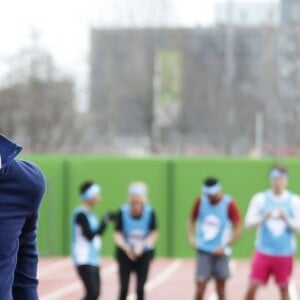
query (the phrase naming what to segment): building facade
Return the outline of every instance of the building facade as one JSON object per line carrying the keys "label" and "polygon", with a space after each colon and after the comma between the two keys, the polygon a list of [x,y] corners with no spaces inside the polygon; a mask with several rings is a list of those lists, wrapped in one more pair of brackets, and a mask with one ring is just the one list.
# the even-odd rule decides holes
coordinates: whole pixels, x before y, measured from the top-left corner
{"label": "building facade", "polygon": [[[296,53],[287,55],[284,41],[290,33],[290,29],[278,27],[261,26],[259,27],[235,27],[232,37],[228,37],[228,32],[225,27],[202,28],[127,29],[93,30],[91,44],[91,114],[93,118],[93,127],[97,132],[103,144],[130,143],[142,143],[146,147],[151,144],[154,116],[155,82],[164,80],[161,72],[157,79],[155,58],[161,53],[176,52],[180,58],[180,109],[175,119],[167,125],[160,128],[160,141],[161,151],[176,151],[180,149],[187,153],[211,153],[242,154],[249,153],[255,145],[255,121],[258,111],[263,115],[263,131],[265,152],[282,151],[287,144],[293,147],[298,143],[289,128],[300,120],[300,108],[295,96],[299,91],[299,85],[295,83],[300,77],[294,76],[290,78],[282,76],[283,69],[298,59]],[[281,134],[274,136],[274,129]],[[293,86],[293,94],[288,86]],[[295,113],[296,106],[299,111]],[[160,68],[165,64],[161,63]]]}

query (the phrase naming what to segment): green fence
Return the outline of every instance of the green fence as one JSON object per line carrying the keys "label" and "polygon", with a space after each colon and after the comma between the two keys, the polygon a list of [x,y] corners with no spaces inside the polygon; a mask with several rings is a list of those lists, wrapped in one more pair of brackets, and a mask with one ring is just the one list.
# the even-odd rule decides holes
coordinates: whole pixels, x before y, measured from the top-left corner
{"label": "green fence", "polygon": [[[93,156],[24,156],[25,159],[31,160],[38,164],[44,171],[47,179],[47,191],[41,207],[38,241],[41,254],[56,255],[66,255],[70,253],[71,212],[80,202],[78,191],[78,187],[83,180],[90,179],[96,181],[102,186],[103,198],[95,210],[96,214],[100,216],[109,210],[117,210],[127,199],[127,185],[134,180],[142,180],[148,183],[150,190],[150,200],[157,213],[160,235],[157,250],[158,256],[169,256],[192,257],[194,253],[188,244],[186,236],[186,223],[193,204],[200,191],[202,180],[208,176],[216,176],[221,180],[225,192],[231,194],[239,205],[243,216],[244,216],[249,200],[253,194],[264,189],[268,186],[267,172],[275,161],[269,159],[259,160],[224,158],[148,158],[139,159],[117,157],[111,158]],[[244,230],[242,237],[234,248],[233,256],[238,257],[248,257],[252,254],[254,239],[254,231]],[[280,160],[289,168],[290,180],[289,188],[296,192],[300,192],[300,159]],[[114,254],[114,248],[112,235],[114,226],[110,226],[103,238],[103,255],[110,256]]]}
{"label": "green fence", "polygon": [[52,156],[26,156],[25,159],[31,160],[41,167],[46,176],[47,184],[46,193],[40,209],[39,228],[38,241],[39,239],[39,246],[41,253],[51,255],[59,255],[64,253],[63,229],[69,224],[65,224],[66,204],[68,200],[65,196],[66,191],[65,178],[65,167],[67,163],[64,158]]}
{"label": "green fence", "polygon": [[[141,179],[148,183],[150,187],[150,194],[151,204],[157,209],[158,219],[162,221],[162,225],[160,231],[161,238],[157,248],[158,253],[162,255],[167,255],[166,244],[167,246],[167,230],[163,225],[163,221],[167,215],[167,207],[165,199],[168,199],[167,173],[166,171],[168,162],[165,160],[140,160],[136,159],[130,160],[124,158],[106,159],[99,159],[91,157],[76,157],[68,159],[68,170],[69,204],[69,210],[66,219],[70,219],[71,210],[79,203],[78,194],[78,187],[82,181],[88,178],[99,182],[103,191],[103,201],[98,205],[97,212],[100,215],[109,210],[117,210],[127,199],[127,187],[130,182],[136,180]],[[106,255],[113,254],[112,227],[106,232],[103,238],[103,253]],[[66,244],[69,245],[69,235],[65,231],[66,240]]]}

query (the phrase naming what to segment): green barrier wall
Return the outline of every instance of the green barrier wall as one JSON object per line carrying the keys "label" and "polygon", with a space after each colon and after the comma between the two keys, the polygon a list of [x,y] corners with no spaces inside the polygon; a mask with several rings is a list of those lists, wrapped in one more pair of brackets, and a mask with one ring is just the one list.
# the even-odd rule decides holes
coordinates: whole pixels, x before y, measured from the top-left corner
{"label": "green barrier wall", "polygon": [[[111,158],[87,156],[78,157],[74,156],[61,157],[49,156],[24,156],[39,165],[45,173],[47,180],[47,191],[41,207],[38,236],[40,252],[44,254],[59,255],[70,255],[71,212],[80,202],[78,189],[81,182],[87,179],[94,180],[102,186],[103,198],[95,209],[95,213],[100,216],[109,211],[118,209],[127,199],[127,188],[129,183],[134,180],[142,180],[148,183],[150,188],[150,202],[157,212],[160,236],[156,251],[159,256],[171,256],[190,257],[194,256],[193,250],[189,247],[186,235],[186,223],[195,200],[199,195],[203,179],[208,176],[216,176],[221,180],[225,192],[231,194],[240,207],[243,217],[246,211],[250,199],[253,194],[264,189],[268,186],[267,172],[274,163],[272,159],[258,160],[223,158],[147,158],[139,159],[116,157]],[[255,232],[248,230],[244,230],[242,237],[234,248],[233,257],[248,257],[252,254]],[[279,160],[288,167],[290,175],[289,188],[295,192],[300,193],[300,160],[294,159]],[[103,255],[110,256],[114,254],[113,229],[112,223],[103,237]]]}
{"label": "green barrier wall", "polygon": [[67,201],[65,197],[64,170],[65,161],[62,157],[42,156],[27,156],[21,157],[35,163],[44,171],[47,184],[46,193],[40,208],[40,215],[38,228],[39,232],[38,236],[39,248],[39,253],[47,255],[60,255],[64,253],[64,242],[62,232],[62,230],[66,225],[64,221],[64,216],[66,213],[65,205]]}
{"label": "green barrier wall", "polygon": [[[108,211],[117,211],[123,203],[127,202],[127,187],[130,182],[136,180],[141,180],[146,181],[150,188],[149,195],[150,203],[155,208],[160,226],[160,241],[157,247],[157,253],[160,255],[167,255],[167,244],[168,238],[166,225],[167,221],[167,204],[166,199],[168,198],[167,173],[167,169],[168,161],[161,159],[156,160],[152,159],[146,160],[118,158],[112,159],[102,159],[90,157],[79,158],[73,157],[68,160],[68,172],[69,206],[69,213],[66,217],[67,222],[71,218],[70,213],[80,202],[78,188],[81,182],[87,179],[91,179],[101,184],[103,192],[103,198],[95,211],[99,216]],[[112,235],[113,231],[113,224],[103,236],[103,255],[112,255],[114,251]],[[68,230],[64,230],[67,246],[69,242],[70,235]],[[69,251],[66,247],[65,252]]]}
{"label": "green barrier wall", "polygon": [[[210,176],[217,176],[221,181],[223,186],[224,192],[230,194],[237,202],[241,210],[243,216],[244,216],[250,199],[254,193],[264,190],[268,185],[267,173],[274,161],[268,160],[227,159],[178,159],[174,160],[173,175],[173,193],[174,197],[173,202],[173,228],[172,232],[176,232],[176,235],[172,235],[173,239],[174,251],[171,255],[178,256],[191,256],[193,252],[186,243],[186,222],[196,198],[199,196],[201,186],[203,178]],[[253,230],[244,230],[243,235],[234,248],[233,255],[237,257],[249,257],[252,253],[255,235]],[[300,166],[298,161],[284,161],[285,165],[288,167],[291,179],[289,187],[294,191],[299,191],[300,185]]]}

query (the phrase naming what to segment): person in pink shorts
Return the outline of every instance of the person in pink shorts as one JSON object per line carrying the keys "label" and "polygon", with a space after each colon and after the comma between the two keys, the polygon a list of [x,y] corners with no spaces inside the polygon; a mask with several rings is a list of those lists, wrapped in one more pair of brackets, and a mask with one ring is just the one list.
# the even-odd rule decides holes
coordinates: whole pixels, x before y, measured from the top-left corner
{"label": "person in pink shorts", "polygon": [[279,166],[275,166],[270,171],[269,175],[270,185],[270,189],[256,194],[252,197],[246,215],[245,222],[246,228],[258,228],[255,244],[255,250],[252,259],[250,275],[250,282],[246,293],[245,300],[254,300],[259,287],[267,284],[270,277],[274,278],[275,282],[279,289],[281,300],[289,300],[288,287],[293,268],[293,264],[296,247],[296,241],[295,236],[300,230],[300,198],[296,195],[286,189],[288,182],[288,174],[286,168]]}

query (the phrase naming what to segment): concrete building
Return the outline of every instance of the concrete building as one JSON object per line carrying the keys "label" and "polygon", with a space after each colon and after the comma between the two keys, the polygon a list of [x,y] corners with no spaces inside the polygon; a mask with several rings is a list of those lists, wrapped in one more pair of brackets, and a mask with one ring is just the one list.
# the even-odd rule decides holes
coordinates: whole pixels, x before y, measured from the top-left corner
{"label": "concrete building", "polygon": [[292,25],[290,26],[300,25],[300,1],[298,0],[281,0],[281,23],[284,25]]}
{"label": "concrete building", "polygon": [[[264,121],[264,142],[268,153],[287,145],[296,145],[300,140],[289,128],[299,122],[300,127],[300,61],[299,57],[300,41],[300,28],[295,25],[296,19],[291,16],[296,15],[299,6],[298,1],[282,0],[281,7],[277,4],[240,5],[235,7],[233,31],[229,32],[227,26],[217,26],[208,28],[156,28],[91,30],[91,114],[93,121],[93,127],[97,132],[103,144],[112,144],[120,141],[125,144],[141,142],[146,148],[151,142],[154,117],[155,86],[162,78],[156,74],[156,57],[164,53],[177,53],[180,58],[180,113],[170,125],[161,127],[161,144],[173,147],[184,145],[198,148],[197,152],[210,152],[232,154],[248,153],[253,146],[255,138],[255,116],[258,111],[262,113]],[[224,16],[226,6],[220,7],[218,25],[223,25],[227,22]]]}
{"label": "concrete building", "polygon": [[257,27],[262,26],[277,26],[280,21],[280,2],[267,2],[253,1],[243,2],[229,1],[222,3],[217,3],[215,7],[215,21],[216,25],[224,25],[228,24],[229,19],[233,25],[240,27],[242,26],[245,27],[253,26]]}

